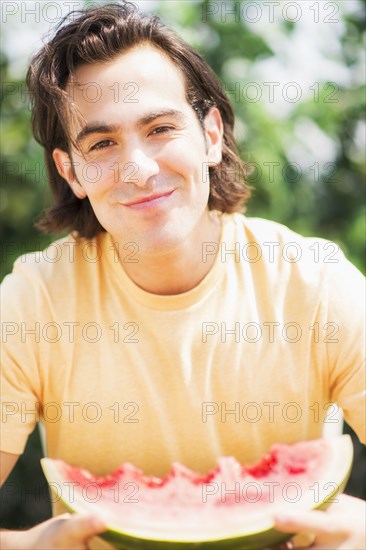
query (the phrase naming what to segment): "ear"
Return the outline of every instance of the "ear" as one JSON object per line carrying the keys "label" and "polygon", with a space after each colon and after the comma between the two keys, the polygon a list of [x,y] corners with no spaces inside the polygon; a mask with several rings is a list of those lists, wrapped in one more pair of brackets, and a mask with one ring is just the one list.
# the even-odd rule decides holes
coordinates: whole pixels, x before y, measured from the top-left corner
{"label": "ear", "polygon": [[216,107],[212,107],[206,116],[204,122],[205,133],[207,146],[207,153],[209,165],[214,166],[220,163],[222,159],[223,130],[223,124],[220,112]]}
{"label": "ear", "polygon": [[76,197],[80,199],[84,199],[87,195],[84,189],[77,179],[75,174],[69,154],[62,150],[63,149],[55,148],[52,154],[57,170],[61,177],[65,179],[70,186]]}

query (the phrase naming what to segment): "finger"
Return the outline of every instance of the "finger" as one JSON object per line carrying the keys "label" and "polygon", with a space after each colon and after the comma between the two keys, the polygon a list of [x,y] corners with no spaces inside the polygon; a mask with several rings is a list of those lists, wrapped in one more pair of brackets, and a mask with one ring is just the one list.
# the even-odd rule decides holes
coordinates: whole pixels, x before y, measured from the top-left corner
{"label": "finger", "polygon": [[290,540],[280,545],[277,550],[293,550],[294,546],[292,540]]}
{"label": "finger", "polygon": [[319,535],[341,534],[347,530],[343,529],[340,521],[334,522],[329,521],[329,515],[319,511],[312,511],[308,512],[299,512],[295,513],[289,512],[285,512],[287,513],[274,516],[275,526],[278,530],[291,533],[306,533]]}
{"label": "finger", "polygon": [[70,538],[70,540],[74,539],[76,541],[87,540],[95,535],[102,533],[106,530],[106,525],[96,516],[77,514],[70,517],[63,527],[64,533],[66,535]]}
{"label": "finger", "polygon": [[295,535],[292,540],[293,546],[296,550],[298,550],[302,548],[307,548],[311,546],[312,546],[316,539],[316,537],[314,533],[301,533],[296,535]]}

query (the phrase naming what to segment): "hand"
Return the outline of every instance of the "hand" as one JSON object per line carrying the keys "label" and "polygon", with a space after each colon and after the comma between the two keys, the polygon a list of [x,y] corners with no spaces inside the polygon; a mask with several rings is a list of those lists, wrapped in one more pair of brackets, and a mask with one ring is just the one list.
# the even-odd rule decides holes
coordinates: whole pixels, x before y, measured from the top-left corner
{"label": "hand", "polygon": [[106,530],[106,526],[97,517],[89,515],[73,514],[63,514],[40,524],[27,531],[27,548],[39,550],[55,550],[59,549],[66,550],[87,550],[88,546],[88,542],[93,536],[101,533]]}
{"label": "hand", "polygon": [[[313,540],[312,549],[343,550],[366,550],[366,502],[360,499],[344,495],[337,495],[337,502],[331,504],[326,511],[294,512],[289,512],[283,515],[275,516],[275,528],[280,531],[310,535]],[[296,545],[296,536],[293,540],[295,549],[300,547]]]}

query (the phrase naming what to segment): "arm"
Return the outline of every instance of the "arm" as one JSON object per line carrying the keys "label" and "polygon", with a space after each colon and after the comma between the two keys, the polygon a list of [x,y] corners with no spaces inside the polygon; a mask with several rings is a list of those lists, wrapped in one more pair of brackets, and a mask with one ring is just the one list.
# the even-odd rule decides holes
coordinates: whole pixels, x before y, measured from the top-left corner
{"label": "arm", "polygon": [[76,515],[65,514],[48,520],[26,531],[1,531],[0,536],[0,547],[4,550],[54,550],[67,548],[69,550],[86,550],[88,542],[92,537],[105,531],[105,526],[98,518],[88,515]]}
{"label": "arm", "polygon": [[97,517],[77,514],[72,516],[69,514],[62,515],[48,520],[26,531],[4,531],[0,532],[0,547],[4,550],[55,550],[59,549],[76,550],[86,550],[88,542],[92,537],[105,531],[105,526]]}
{"label": "arm", "polygon": [[13,468],[19,457],[19,455],[0,451],[0,486],[2,486],[5,481],[10,474]]}
{"label": "arm", "polygon": [[[86,549],[88,540],[92,537],[105,531],[105,526],[98,518],[90,515],[75,515],[65,514],[42,523],[26,531],[0,531],[0,548],[3,550],[19,550],[66,549]],[[0,452],[1,478],[1,485],[5,481],[11,472],[19,456],[11,453]]]}
{"label": "arm", "polygon": [[[365,280],[361,273],[340,252],[335,262],[324,265],[325,281],[323,290],[324,326],[332,326],[335,330],[334,337],[325,338],[326,350],[325,356],[329,402],[336,402],[343,410],[345,418],[358,435],[361,442],[365,443],[365,367],[364,359],[365,341],[364,337],[365,317]],[[310,548],[334,550],[366,550],[366,504],[363,500],[345,495],[339,495],[334,503],[330,505],[326,512],[317,510],[305,512],[295,511],[286,513],[286,517],[276,517],[275,528],[290,533],[298,533],[291,542],[295,548],[308,547],[311,540],[314,541]]]}
{"label": "arm", "polygon": [[365,278],[350,262],[341,256],[338,264],[328,265],[327,290],[327,321],[338,330],[335,338],[327,339],[326,347],[328,362],[329,390],[329,401],[337,403],[342,409],[346,420],[356,433],[361,443],[366,444],[366,405],[365,394],[366,390],[365,349],[365,289]]}

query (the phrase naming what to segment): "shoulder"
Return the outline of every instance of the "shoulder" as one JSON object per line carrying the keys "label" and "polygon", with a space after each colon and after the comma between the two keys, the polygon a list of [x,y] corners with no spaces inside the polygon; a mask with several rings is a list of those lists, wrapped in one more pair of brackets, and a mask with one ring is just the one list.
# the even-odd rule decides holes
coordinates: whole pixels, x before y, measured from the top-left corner
{"label": "shoulder", "polygon": [[[247,240],[261,244],[266,242],[281,245],[290,245],[293,243],[299,244],[303,246],[307,245],[307,248],[316,242],[324,244],[331,242],[315,236],[304,236],[298,233],[281,223],[261,218],[253,217],[249,217],[236,213],[229,216],[239,231],[243,232]],[[338,246],[333,243],[337,250],[341,253]]]}
{"label": "shoulder", "polygon": [[[346,258],[339,245],[332,241],[314,236],[304,236],[279,223],[261,218],[249,217],[239,214],[226,215],[225,223],[232,227],[231,236],[235,240],[240,252],[240,259],[257,271],[264,270],[271,280],[280,280],[290,282],[296,280],[317,288],[325,286],[344,293],[344,286],[354,284],[358,292],[364,284],[364,278],[358,269],[350,262]],[[347,294],[353,291],[350,287]]]}
{"label": "shoulder", "polygon": [[25,277],[50,278],[61,272],[65,273],[86,268],[99,262],[103,256],[103,252],[107,247],[107,241],[109,237],[106,233],[101,233],[93,239],[78,238],[72,234],[52,242],[45,248],[41,250],[26,253],[18,257],[14,263],[12,274],[21,274]]}
{"label": "shoulder", "polygon": [[324,263],[337,263],[344,258],[344,254],[336,243],[325,239],[313,236],[304,236],[277,222],[260,218],[249,217],[239,214],[228,215],[227,222],[234,224],[236,237],[248,246],[257,246],[258,250],[258,255],[262,254],[263,258],[274,263],[277,261],[286,261],[289,263],[298,263],[303,259],[315,264]]}
{"label": "shoulder", "polygon": [[12,272],[5,277],[1,285],[2,300],[6,302],[18,302],[24,306],[24,301],[36,303],[46,299],[63,301],[71,293],[76,292],[89,280],[98,276],[100,264],[106,254],[108,237],[104,232],[93,239],[78,239],[71,234],[61,239],[55,240],[43,250],[28,253],[18,257],[14,263]]}

